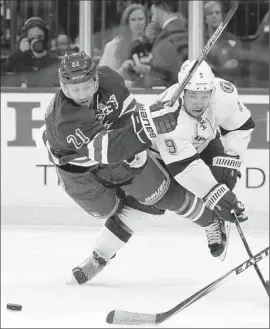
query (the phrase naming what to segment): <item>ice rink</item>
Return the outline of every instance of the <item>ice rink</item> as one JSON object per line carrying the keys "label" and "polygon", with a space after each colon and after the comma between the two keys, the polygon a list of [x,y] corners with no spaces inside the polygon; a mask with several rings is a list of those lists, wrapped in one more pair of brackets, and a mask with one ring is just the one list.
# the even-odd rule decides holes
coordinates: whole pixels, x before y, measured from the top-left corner
{"label": "ice rink", "polygon": [[[235,227],[232,228],[227,256],[223,263],[213,258],[208,251],[204,231],[193,224],[170,228],[159,225],[150,225],[140,230],[102,273],[85,286],[66,285],[71,276],[71,269],[87,257],[98,233],[100,227],[83,227],[11,226],[3,225],[1,233],[1,314],[1,328],[111,328],[116,327],[106,323],[106,314],[113,309],[119,309],[142,312],[161,312],[166,311],[231,269],[249,258]],[[269,300],[253,267],[238,276],[234,276],[220,287],[157,327],[163,328],[269,328]],[[255,254],[269,245],[269,229],[252,229],[243,224],[243,229],[253,253]],[[257,263],[265,278],[269,280],[269,257]],[[22,304],[22,312],[9,311],[5,308],[7,303]]]}

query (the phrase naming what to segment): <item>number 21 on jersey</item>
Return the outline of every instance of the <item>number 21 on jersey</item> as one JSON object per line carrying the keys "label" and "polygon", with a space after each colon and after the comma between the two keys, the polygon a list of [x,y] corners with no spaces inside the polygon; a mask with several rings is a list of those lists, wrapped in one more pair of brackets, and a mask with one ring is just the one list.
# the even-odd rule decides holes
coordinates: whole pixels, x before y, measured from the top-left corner
{"label": "number 21 on jersey", "polygon": [[68,135],[67,137],[67,141],[70,145],[71,142],[76,148],[76,149],[80,149],[83,145],[89,143],[90,141],[90,139],[86,136],[83,133],[78,127],[75,131],[75,135],[73,134]]}

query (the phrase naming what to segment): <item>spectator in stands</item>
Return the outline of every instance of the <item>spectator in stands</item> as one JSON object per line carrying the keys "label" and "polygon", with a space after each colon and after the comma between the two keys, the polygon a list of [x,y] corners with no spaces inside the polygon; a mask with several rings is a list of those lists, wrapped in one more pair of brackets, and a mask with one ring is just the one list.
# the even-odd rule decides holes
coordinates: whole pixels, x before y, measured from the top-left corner
{"label": "spectator in stands", "polygon": [[58,85],[58,71],[59,61],[57,57],[53,55],[49,48],[49,31],[45,21],[38,17],[31,17],[25,21],[20,31],[19,38],[19,48],[7,58],[2,67],[2,72],[9,72],[26,74],[27,78],[27,82],[25,82],[27,86],[43,86],[52,87]]}
{"label": "spectator in stands", "polygon": [[123,76],[128,86],[140,85],[140,81],[142,78],[150,69],[149,61],[151,60],[150,45],[144,34],[147,21],[147,16],[145,7],[139,4],[132,4],[127,6],[122,15],[121,20],[120,27],[115,37],[105,45],[104,51],[99,63],[100,66],[106,65],[115,70]]}
{"label": "spectator in stands", "polygon": [[0,25],[1,48],[1,59],[8,56],[10,54],[9,47],[11,39],[11,12],[10,8],[5,8],[8,6],[3,6],[4,2],[1,0],[0,5],[0,13],[1,11],[0,18],[1,18]]}
{"label": "spectator in stands", "polygon": [[247,58],[246,63],[249,69],[248,83],[247,87],[265,88],[269,88],[270,83],[269,78],[269,62],[270,64],[269,55],[269,32],[270,10],[265,15],[263,19],[258,28],[256,34],[250,39],[254,39],[250,43],[248,53],[248,57],[241,53],[243,59]]}
{"label": "spectator in stands", "polygon": [[[240,78],[240,68],[239,55],[237,55],[241,49],[241,42],[239,38],[233,34],[225,30],[221,35],[213,47],[208,56],[208,62],[212,69],[215,75],[219,76],[224,79],[228,80],[236,84],[238,79]],[[207,1],[204,6],[205,26],[205,43],[209,40],[211,36],[224,18],[224,9],[221,1]]]}
{"label": "spectator in stands", "polygon": [[51,45],[51,50],[55,52],[57,55],[58,56],[62,56],[62,57],[66,54],[70,54],[74,52],[78,52],[79,50],[79,49],[76,44],[72,43],[71,39],[64,33],[60,33],[56,38],[52,40]]}
{"label": "spectator in stands", "polygon": [[159,1],[153,0],[151,8],[152,17],[151,24],[146,29],[146,35],[153,43],[151,52],[153,57],[151,63],[151,69],[144,79],[144,87],[165,86],[167,87],[177,82],[177,74],[182,64],[188,57],[188,37],[186,20],[182,14],[178,12],[178,2],[173,0]]}

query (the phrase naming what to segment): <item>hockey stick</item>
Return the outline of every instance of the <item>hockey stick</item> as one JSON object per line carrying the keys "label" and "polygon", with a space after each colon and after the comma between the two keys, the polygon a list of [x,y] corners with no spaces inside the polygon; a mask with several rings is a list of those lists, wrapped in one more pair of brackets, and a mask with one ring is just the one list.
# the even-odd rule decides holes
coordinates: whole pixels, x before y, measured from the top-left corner
{"label": "hockey stick", "polygon": [[[253,256],[250,248],[248,244],[246,239],[239,222],[237,214],[233,211],[232,212],[232,213],[235,218],[235,222],[237,229],[245,247],[250,258],[254,257]],[[268,291],[266,283],[260,270],[257,264],[255,262],[254,267],[269,297],[269,291]]]}
{"label": "hockey stick", "polygon": [[218,39],[225,28],[235,13],[238,7],[239,1],[232,1],[232,5],[223,22],[222,21],[204,47],[201,54],[193,65],[192,67],[186,76],[174,93],[167,105],[168,107],[172,107],[178,99],[179,98],[181,93],[195,72],[197,68],[206,57],[213,46]]}
{"label": "hockey stick", "polygon": [[107,323],[111,324],[136,325],[146,325],[150,324],[155,325],[159,324],[176,314],[214,290],[222,284],[229,276],[236,275],[236,276],[240,274],[250,267],[269,255],[269,246],[258,253],[222,276],[183,301],[176,305],[176,306],[165,312],[159,313],[138,313],[126,311],[118,310],[113,310],[109,312],[106,319]]}

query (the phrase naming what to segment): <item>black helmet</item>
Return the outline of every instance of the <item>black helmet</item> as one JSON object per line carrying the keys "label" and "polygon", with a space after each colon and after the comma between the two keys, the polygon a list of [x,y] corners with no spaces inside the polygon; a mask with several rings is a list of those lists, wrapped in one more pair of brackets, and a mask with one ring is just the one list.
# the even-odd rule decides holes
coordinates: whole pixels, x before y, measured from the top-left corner
{"label": "black helmet", "polygon": [[70,54],[66,54],[63,58],[60,65],[59,72],[59,77],[60,81],[64,84],[76,84],[88,81],[92,78],[96,83],[97,79],[97,70],[96,66],[89,56],[83,51],[78,52]]}

